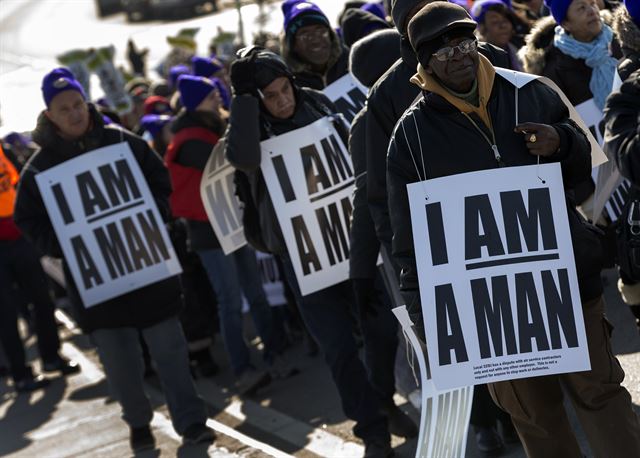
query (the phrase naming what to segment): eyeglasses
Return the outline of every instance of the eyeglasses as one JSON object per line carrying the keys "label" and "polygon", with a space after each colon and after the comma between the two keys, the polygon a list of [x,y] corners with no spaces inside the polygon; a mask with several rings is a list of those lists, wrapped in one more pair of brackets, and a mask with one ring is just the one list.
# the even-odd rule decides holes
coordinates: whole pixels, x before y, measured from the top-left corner
{"label": "eyeglasses", "polygon": [[461,54],[468,54],[477,50],[477,40],[473,39],[469,39],[462,42],[458,45],[453,47],[449,46],[439,49],[436,53],[432,54],[438,61],[443,62],[447,61],[453,57],[456,49],[458,49]]}
{"label": "eyeglasses", "polygon": [[323,28],[315,30],[307,30],[299,32],[295,35],[295,39],[304,42],[308,43],[316,40],[325,39],[329,39],[329,30],[323,27]]}

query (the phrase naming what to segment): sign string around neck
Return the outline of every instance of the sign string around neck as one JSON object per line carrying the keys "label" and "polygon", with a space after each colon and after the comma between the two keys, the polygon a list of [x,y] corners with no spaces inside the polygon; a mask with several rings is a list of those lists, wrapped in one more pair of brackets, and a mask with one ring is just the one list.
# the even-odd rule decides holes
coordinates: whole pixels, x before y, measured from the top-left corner
{"label": "sign string around neck", "polygon": [[[513,73],[514,75],[515,97],[515,126],[519,125],[519,92],[518,79],[518,72],[514,71]],[[541,184],[546,184],[546,181],[541,177],[539,172],[540,160],[540,155],[535,155],[537,156],[536,175],[538,179],[543,183]]]}
{"label": "sign string around neck", "polygon": [[405,127],[404,122],[401,122],[403,132],[414,166],[426,200],[428,201],[429,199],[424,183],[427,178],[426,169],[424,161],[424,153],[423,153],[420,135],[418,129],[417,123],[412,112],[410,115],[413,119],[421,155],[422,169],[422,177],[418,167],[416,158],[414,154],[410,143],[408,139]]}

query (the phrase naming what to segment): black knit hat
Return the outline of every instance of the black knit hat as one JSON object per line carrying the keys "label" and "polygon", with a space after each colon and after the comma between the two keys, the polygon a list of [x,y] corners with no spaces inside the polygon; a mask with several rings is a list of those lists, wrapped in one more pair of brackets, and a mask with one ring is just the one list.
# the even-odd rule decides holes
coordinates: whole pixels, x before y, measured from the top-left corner
{"label": "black knit hat", "polygon": [[279,55],[267,50],[260,50],[257,54],[255,61],[255,83],[257,88],[262,89],[279,77],[286,77],[293,81],[293,75],[286,64]]}
{"label": "black knit hat", "polygon": [[349,70],[358,81],[367,87],[371,87],[400,57],[400,43],[401,37],[397,30],[393,29],[387,29],[375,32],[356,42],[351,49],[349,59]]}
{"label": "black knit hat", "polygon": [[411,11],[426,0],[392,0],[392,8],[391,13],[394,24],[398,31],[403,35],[405,35],[407,31],[408,16]]}
{"label": "black knit hat", "polygon": [[450,39],[456,36],[467,36],[472,37],[477,24],[463,7],[452,3],[441,1],[435,1],[427,4],[410,20],[406,30],[412,47],[418,56],[421,63],[426,64],[420,57],[429,56],[437,51],[444,43],[443,36],[448,35]]}
{"label": "black knit hat", "polygon": [[342,32],[343,40],[346,46],[350,47],[357,41],[363,37],[376,30],[389,28],[388,24],[377,16],[371,13],[361,9],[350,9],[344,14],[342,25]]}

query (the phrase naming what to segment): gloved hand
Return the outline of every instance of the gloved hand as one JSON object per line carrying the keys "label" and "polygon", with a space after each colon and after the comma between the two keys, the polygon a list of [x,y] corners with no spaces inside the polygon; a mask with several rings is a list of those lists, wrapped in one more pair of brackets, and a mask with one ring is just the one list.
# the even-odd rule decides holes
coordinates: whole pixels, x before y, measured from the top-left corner
{"label": "gloved hand", "polygon": [[150,49],[144,49],[141,51],[138,50],[134,42],[129,38],[127,45],[127,57],[131,65],[134,74],[142,76],[145,76],[146,71],[145,68],[145,60]]}
{"label": "gloved hand", "polygon": [[250,94],[255,96],[258,89],[255,84],[255,76],[256,68],[255,61],[257,53],[253,53],[248,56],[240,58],[232,62],[230,68],[230,78],[234,95]]}

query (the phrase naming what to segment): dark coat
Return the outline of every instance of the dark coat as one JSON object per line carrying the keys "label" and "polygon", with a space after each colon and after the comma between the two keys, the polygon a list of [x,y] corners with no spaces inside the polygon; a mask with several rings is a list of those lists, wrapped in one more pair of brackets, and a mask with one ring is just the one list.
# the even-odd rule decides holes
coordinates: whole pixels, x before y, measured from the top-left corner
{"label": "dark coat", "polygon": [[[305,126],[325,116],[323,108],[332,113],[338,112],[332,102],[319,91],[306,88],[296,88],[296,109],[292,117],[285,120],[277,119],[269,115],[256,98],[250,95],[242,95],[234,97],[231,104],[231,115],[225,136],[226,146],[225,155],[233,166],[247,175],[250,184],[252,197],[258,211],[261,233],[265,244],[269,251],[275,254],[285,254],[287,249],[267,187],[260,169],[261,159],[261,151],[260,142],[272,136],[276,136]],[[342,140],[346,144],[347,138],[345,130]]]}
{"label": "dark coat", "polygon": [[376,266],[380,248],[380,243],[377,238],[367,199],[366,178],[367,170],[366,165],[366,105],[356,116],[352,122],[349,139],[349,149],[353,163],[355,179],[355,187],[353,201],[353,209],[350,233],[350,254],[349,259],[350,267],[350,279],[371,279],[376,277]]}
{"label": "dark coat", "polygon": [[[576,59],[565,54],[553,45],[556,23],[551,15],[537,22],[526,39],[526,45],[520,50],[519,54],[526,72],[547,77],[556,83],[574,106],[594,98],[589,86],[592,73],[592,69],[586,64],[584,59]],[[605,24],[612,25],[612,14],[607,11],[602,11],[601,16]],[[615,39],[612,48],[613,57],[621,57],[620,49]]]}
{"label": "dark coat", "polygon": [[[481,170],[493,169],[499,166],[490,146],[466,117],[439,95],[428,93],[416,104],[408,110],[399,122],[389,147],[387,162],[390,218],[393,231],[393,254],[401,269],[401,289],[414,322],[422,324],[417,272],[406,184],[419,181],[408,147],[414,152],[421,151],[417,134],[422,138],[422,157],[417,162],[423,161],[428,179]],[[542,83],[534,81],[519,90],[520,120],[554,125],[560,136],[560,150],[552,156],[541,160],[561,162],[564,186],[568,189],[591,174],[590,146],[585,135],[568,117],[568,111],[557,94]],[[521,135],[514,132],[515,120],[512,116],[515,108],[514,90],[512,85],[496,74],[488,106],[504,166],[532,165],[536,163],[536,156],[530,154]],[[570,216],[573,220],[572,235],[581,293],[583,300],[598,296],[602,291],[599,275],[601,267],[601,252],[598,238],[582,225],[573,206],[569,205]],[[469,114],[479,126],[485,126],[477,115]],[[491,133],[485,128],[487,137],[492,138]],[[404,131],[411,144],[407,146]]]}
{"label": "dark coat", "polygon": [[[199,139],[192,139],[183,143],[177,153],[175,162],[186,167],[192,167],[203,172],[206,164],[215,145]],[[217,249],[221,246],[210,223],[206,221],[201,221],[186,219],[187,224],[189,249],[193,251]],[[210,130],[220,137],[224,129],[222,121],[212,115],[194,112],[189,112],[183,109],[172,123],[171,130],[175,133],[187,128],[198,127]],[[199,194],[193,198],[200,198]]]}
{"label": "dark coat", "polygon": [[634,23],[625,7],[620,7],[614,13],[613,22],[612,26],[615,34],[619,41],[623,56],[618,65],[618,72],[623,82],[630,77],[632,72],[640,68],[640,28]]}
{"label": "dark coat", "polygon": [[640,186],[640,69],[638,69],[624,82],[619,91],[611,95],[607,100],[605,108],[605,151],[609,157],[616,161],[620,173],[637,186]]}
{"label": "dark coat", "polygon": [[[393,129],[397,122],[405,111],[420,93],[420,89],[408,81],[416,73],[417,59],[407,39],[403,38],[401,44],[401,58],[384,74],[377,81],[370,90],[367,103],[366,130],[367,172],[367,195],[378,238],[390,253],[391,249],[391,232],[389,221],[387,204],[386,165],[387,150]],[[502,50],[492,45],[482,42],[478,50],[496,66],[509,67],[508,55]]]}
{"label": "dark coat", "polygon": [[291,70],[295,78],[297,87],[308,87],[320,91],[343,76],[348,73],[349,50],[344,45],[333,29],[330,29],[332,47],[327,67],[327,71],[324,75],[317,72],[290,48],[285,34],[281,34],[281,53],[283,58]]}
{"label": "dark coat", "polygon": [[[71,142],[63,140],[56,132],[56,128],[42,112],[39,118],[37,127],[32,136],[41,147],[30,159],[24,168],[20,179],[14,217],[17,225],[42,254],[63,259],[63,254],[35,180],[37,174],[97,148],[127,141],[140,167],[161,214],[165,220],[170,216],[168,198],[171,191],[169,175],[160,158],[141,138],[120,128],[104,125],[101,117],[91,104],[90,109],[93,124],[89,132],[79,140]],[[69,295],[79,324],[86,333],[103,328],[135,327],[140,328],[148,327],[177,314],[182,304],[180,283],[177,276],[147,286],[89,308],[83,306],[71,274],[65,262],[65,276]]]}

